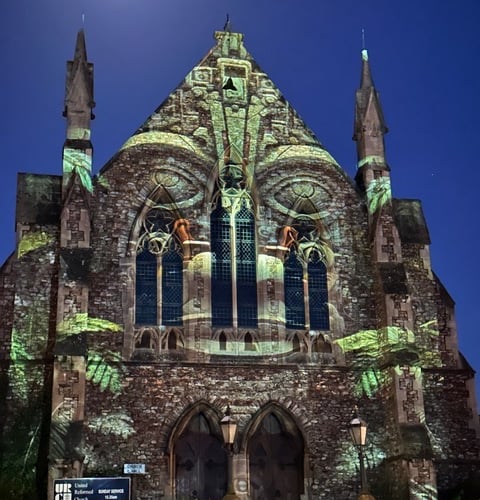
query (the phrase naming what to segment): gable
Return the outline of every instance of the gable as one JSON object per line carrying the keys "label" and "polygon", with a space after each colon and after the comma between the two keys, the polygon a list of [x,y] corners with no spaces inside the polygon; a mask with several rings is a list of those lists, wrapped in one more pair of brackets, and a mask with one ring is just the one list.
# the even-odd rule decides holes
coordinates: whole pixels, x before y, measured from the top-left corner
{"label": "gable", "polygon": [[210,51],[122,147],[121,151],[162,145],[185,151],[219,168],[229,162],[243,166],[248,176],[252,177],[255,170],[263,163],[270,163],[277,158],[291,157],[302,158],[314,156],[334,165],[334,160],[261,68],[243,46],[243,34],[227,32],[215,32],[217,43]]}

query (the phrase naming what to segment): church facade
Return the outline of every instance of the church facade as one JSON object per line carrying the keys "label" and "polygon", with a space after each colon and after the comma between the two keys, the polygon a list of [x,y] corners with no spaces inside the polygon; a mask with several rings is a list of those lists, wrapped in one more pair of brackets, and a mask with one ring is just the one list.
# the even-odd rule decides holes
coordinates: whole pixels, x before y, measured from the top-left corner
{"label": "church facade", "polygon": [[[146,472],[133,477],[133,498],[140,500],[219,500],[225,497],[246,500],[355,499],[360,492],[359,458],[349,435],[349,422],[359,415],[368,422],[367,442],[363,450],[369,492],[378,500],[454,498],[480,471],[480,433],[472,370],[458,349],[453,301],[432,270],[429,251],[430,238],[419,200],[393,199],[383,139],[387,130],[366,50],[362,50],[360,86],[356,94],[354,132],[358,156],[357,178],[350,180],[243,46],[243,35],[227,29],[215,33],[216,45],[100,171],[92,177],[93,65],[88,61],[83,31],[79,32],[73,60],[67,63],[65,110],[67,125],[62,176],[19,174],[16,217],[17,248],[0,270],[0,366],[1,498],[54,498],[53,480],[63,478],[123,476],[124,464],[144,464]],[[220,423],[227,409],[237,425],[232,444],[224,443]]]}

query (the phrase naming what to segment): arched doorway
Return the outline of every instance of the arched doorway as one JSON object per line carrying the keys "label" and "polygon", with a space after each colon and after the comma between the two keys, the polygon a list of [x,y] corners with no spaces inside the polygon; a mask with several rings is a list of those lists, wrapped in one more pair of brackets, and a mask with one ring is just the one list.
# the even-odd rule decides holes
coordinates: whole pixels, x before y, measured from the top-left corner
{"label": "arched doorway", "polygon": [[204,500],[221,500],[227,491],[227,458],[225,450],[219,437],[213,434],[211,426],[206,416],[202,411],[192,416],[186,427],[175,443],[174,449],[175,463],[175,491],[177,500],[189,500],[193,499]]}
{"label": "arched doorway", "polygon": [[249,442],[250,498],[254,500],[299,500],[304,490],[303,470],[304,450],[303,438],[298,428],[290,417],[273,410],[264,414]]}

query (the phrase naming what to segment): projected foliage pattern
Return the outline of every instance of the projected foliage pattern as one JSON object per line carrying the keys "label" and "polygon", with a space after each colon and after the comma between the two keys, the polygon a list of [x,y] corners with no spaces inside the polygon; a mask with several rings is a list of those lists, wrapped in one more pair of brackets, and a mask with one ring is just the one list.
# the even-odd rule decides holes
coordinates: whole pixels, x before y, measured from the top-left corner
{"label": "projected foliage pattern", "polygon": [[[67,199],[71,210],[68,231],[83,222],[88,229],[90,200],[96,208],[98,220],[108,220],[94,244],[115,260],[121,253],[121,279],[111,274],[115,287],[108,300],[118,300],[120,287],[131,287],[120,308],[128,309],[126,324],[117,324],[81,311],[88,311],[88,280],[69,276],[66,264],[61,270],[61,292],[71,308],[56,325],[55,371],[50,448],[50,457],[59,472],[76,462],[89,473],[103,475],[112,473],[112,451],[99,450],[98,442],[130,444],[141,430],[135,412],[143,412],[128,406],[128,385],[134,384],[137,367],[167,367],[181,370],[185,354],[207,366],[209,361],[230,360],[256,363],[235,394],[245,428],[248,412],[261,404],[261,395],[246,395],[240,391],[255,392],[262,383],[262,364],[293,372],[295,398],[281,394],[283,387],[263,391],[294,411],[301,423],[306,405],[318,416],[320,407],[360,401],[370,408],[392,390],[400,402],[395,415],[399,423],[426,424],[421,399],[423,368],[442,367],[438,323],[431,311],[423,315],[428,320],[414,328],[408,294],[397,300],[406,304],[396,324],[392,314],[376,322],[361,310],[372,307],[376,264],[370,262],[368,233],[378,221],[387,246],[395,243],[390,178],[376,172],[361,200],[340,168],[245,50],[239,33],[217,33],[218,46],[196,67],[166,101],[124,145],[118,155],[135,158],[135,176],[126,183],[123,170],[117,180],[115,159],[92,183],[90,148],[70,142],[64,149],[64,189],[82,185],[82,199]],[[17,446],[2,451],[9,465],[0,469],[6,483],[20,477],[25,492],[32,488],[42,422],[35,411],[39,405],[43,371],[30,363],[44,347],[45,338],[36,333],[48,330],[48,307],[46,297],[28,298],[19,295],[15,298],[20,312],[12,333],[11,358],[8,375],[21,416],[11,430]],[[174,400],[178,413],[200,396],[219,404],[233,395],[224,379],[225,392],[217,398],[218,386],[207,391],[197,384],[191,394],[168,393],[164,401]],[[17,256],[21,260],[49,250],[55,239],[40,229],[20,238]],[[355,479],[355,457],[352,445],[338,442],[334,466],[347,482]],[[390,455],[385,437],[374,431],[369,452],[370,466],[379,467]],[[170,411],[159,404],[157,409],[144,411],[145,421],[162,426],[162,440],[175,423]],[[171,381],[144,375],[150,397],[157,398]],[[330,394],[321,394],[322,379],[346,361]],[[90,236],[73,241],[69,233],[68,249],[86,259]],[[411,480],[411,490],[420,498],[432,498],[434,487],[416,480]],[[141,259],[149,255],[150,284],[140,281]],[[90,404],[87,417],[71,402],[79,394]],[[70,130],[70,140],[89,141],[89,130]],[[142,153],[153,151],[153,167],[146,163],[136,161]],[[402,263],[401,255],[396,248],[384,261]],[[113,290],[109,283],[99,284],[93,271],[93,285]],[[390,324],[381,328],[359,329],[359,325]],[[125,258],[124,245],[126,239],[134,252]],[[152,351],[147,360],[135,356],[139,351]],[[211,283],[223,276],[227,277],[223,288]],[[119,207],[109,205],[109,195],[120,200]],[[133,231],[122,226],[136,217]],[[360,160],[359,169],[378,158]],[[122,335],[126,342],[123,354],[118,349]],[[309,385],[314,376],[321,380],[315,388]],[[153,310],[141,315],[146,302]],[[171,474],[164,459],[162,473]],[[289,397],[302,401],[297,409]],[[190,392],[181,384],[173,390]],[[139,299],[144,291],[148,296],[145,303]],[[96,291],[97,302],[105,299]],[[102,402],[95,409],[91,401]],[[303,464],[300,454],[294,459]]]}
{"label": "projected foliage pattern", "polygon": [[[51,290],[50,278],[48,274],[54,261],[54,236],[44,231],[34,231],[23,236],[18,246],[18,257],[27,270],[39,261],[43,262],[43,268],[36,274],[34,279],[28,282],[22,281],[17,283],[15,297],[15,313],[10,345],[10,356],[7,377],[0,380],[2,394],[6,390],[6,403],[15,409],[15,420],[2,422],[3,438],[0,447],[0,497],[8,499],[12,497],[14,491],[16,495],[34,496],[37,488],[44,486],[41,476],[45,471],[45,464],[39,463],[38,457],[45,453],[45,413],[49,387],[45,382],[48,372],[43,364],[48,348],[49,334],[49,306]],[[43,284],[37,291],[39,283]]]}

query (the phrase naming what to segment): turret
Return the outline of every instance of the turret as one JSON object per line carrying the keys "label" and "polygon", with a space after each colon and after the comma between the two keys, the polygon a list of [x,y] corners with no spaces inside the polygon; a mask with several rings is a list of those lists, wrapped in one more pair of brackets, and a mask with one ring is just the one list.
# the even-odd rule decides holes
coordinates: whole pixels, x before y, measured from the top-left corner
{"label": "turret", "polygon": [[67,61],[67,68],[65,94],[65,107],[63,115],[67,118],[67,139],[80,140],[90,140],[90,123],[94,116],[92,111],[95,106],[93,99],[93,64],[88,62],[85,41],[85,36],[83,30],[79,30],[77,37],[73,61]]}
{"label": "turret", "polygon": [[374,85],[371,73],[367,50],[363,48],[362,53],[362,68],[360,86],[356,93],[354,132],[353,139],[357,144],[357,162],[358,172],[356,180],[362,188],[367,188],[370,176],[366,173],[366,170],[389,170],[385,157],[385,153],[384,136],[388,131],[384,118],[379,95]]}
{"label": "turret", "polygon": [[69,181],[72,173],[77,173],[82,185],[88,191],[92,190],[91,178],[92,152],[92,146],[90,140],[90,133],[91,121],[94,117],[92,111],[95,105],[93,98],[93,64],[88,62],[86,48],[84,31],[80,30],[77,35],[74,57],[72,61],[67,62],[64,115],[67,120],[66,140],[64,145],[63,168],[64,180],[63,184],[64,188],[69,185]]}
{"label": "turret", "polygon": [[[67,433],[74,429],[79,439],[84,418],[86,351],[85,329],[88,322],[89,302],[89,266],[92,254],[90,243],[91,229],[90,200],[93,189],[91,180],[92,150],[90,139],[90,124],[93,117],[93,66],[87,59],[84,34],[82,29],[77,36],[73,61],[67,61],[65,104],[64,115],[67,120],[66,138],[63,150],[63,180],[62,193],[63,199],[60,226],[59,273],[57,298],[56,335],[54,353],[52,400],[52,425],[63,426]],[[65,477],[81,477],[83,464],[79,458],[56,445],[55,438],[50,441],[49,498],[53,498],[52,486],[54,479]]]}

